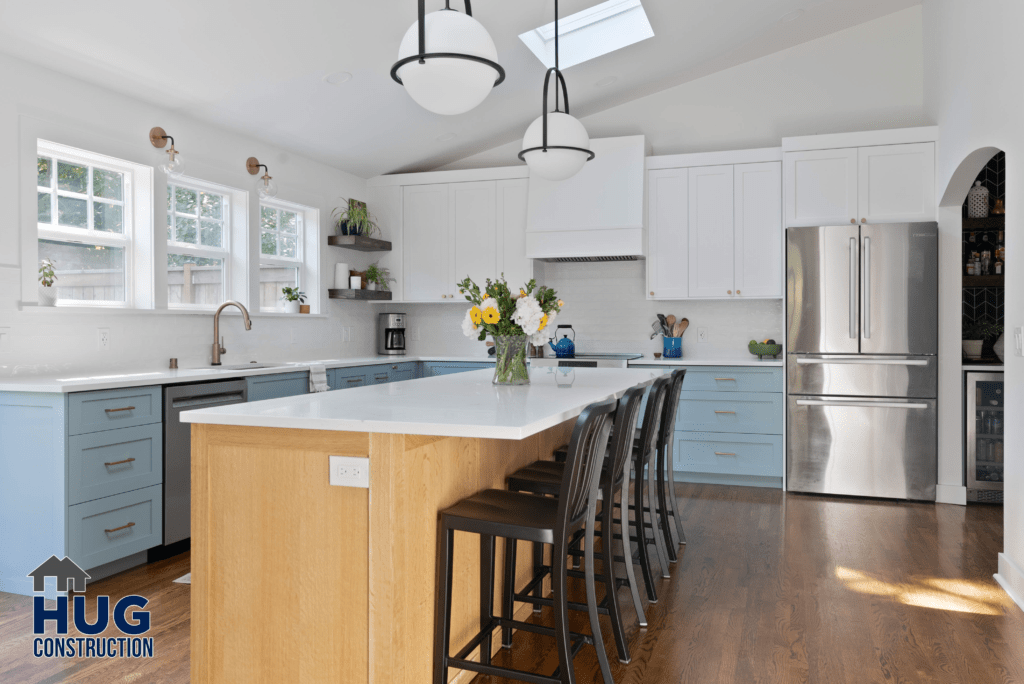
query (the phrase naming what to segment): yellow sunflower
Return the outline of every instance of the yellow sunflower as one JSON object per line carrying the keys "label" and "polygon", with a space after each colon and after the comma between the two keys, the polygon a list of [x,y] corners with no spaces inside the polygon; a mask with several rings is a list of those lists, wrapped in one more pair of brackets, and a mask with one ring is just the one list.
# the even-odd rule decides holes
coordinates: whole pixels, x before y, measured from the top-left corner
{"label": "yellow sunflower", "polygon": [[541,319],[538,331],[543,330],[546,326],[548,322],[548,315],[544,314]]}
{"label": "yellow sunflower", "polygon": [[489,294],[485,293],[484,293],[482,297],[482,300],[485,300],[489,298]]}
{"label": "yellow sunflower", "polygon": [[522,289],[520,291],[520,297],[526,297],[527,295],[526,291]]}
{"label": "yellow sunflower", "polygon": [[470,311],[470,317],[474,325],[480,325],[483,315],[479,307],[473,306]]}
{"label": "yellow sunflower", "polygon": [[489,307],[482,312],[483,321],[488,324],[495,324],[499,322],[501,318],[497,308]]}

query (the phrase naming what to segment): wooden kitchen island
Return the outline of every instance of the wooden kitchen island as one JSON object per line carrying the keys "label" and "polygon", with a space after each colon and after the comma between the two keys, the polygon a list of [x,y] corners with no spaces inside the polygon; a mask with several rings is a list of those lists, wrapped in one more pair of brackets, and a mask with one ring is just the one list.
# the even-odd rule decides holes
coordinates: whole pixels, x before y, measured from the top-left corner
{"label": "wooden kitchen island", "polygon": [[[575,418],[587,404],[622,394],[628,387],[650,383],[662,371],[633,369],[575,369],[533,368],[530,387],[494,387],[488,370],[207,409],[182,414],[182,419],[192,423],[191,681],[195,684],[238,682],[424,683],[432,681],[437,512],[484,488],[504,488],[506,476],[534,460],[551,458],[554,447],[567,443]],[[456,534],[452,644],[464,644],[479,628],[479,542],[476,536]],[[368,458],[369,488],[329,485],[330,455]],[[520,553],[519,583],[530,575],[531,553]],[[469,681],[473,673],[453,671],[452,681]],[[500,608],[501,576],[496,577],[496,609]]]}

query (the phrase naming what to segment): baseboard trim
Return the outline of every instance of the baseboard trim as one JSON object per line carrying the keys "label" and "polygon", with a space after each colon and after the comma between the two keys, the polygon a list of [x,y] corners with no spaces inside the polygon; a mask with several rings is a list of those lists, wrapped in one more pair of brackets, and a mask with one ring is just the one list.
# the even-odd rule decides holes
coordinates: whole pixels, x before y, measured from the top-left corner
{"label": "baseboard trim", "polygon": [[967,488],[964,486],[936,484],[936,503],[951,504],[965,506],[967,505]]}
{"label": "baseboard trim", "polygon": [[716,474],[675,471],[674,478],[676,483],[687,482],[692,483],[760,487],[782,489],[782,477],[744,475],[722,474]]}
{"label": "baseboard trim", "polygon": [[1003,553],[998,554],[998,573],[993,576],[997,582],[1022,611],[1024,611],[1024,572],[1014,563],[1010,557]]}

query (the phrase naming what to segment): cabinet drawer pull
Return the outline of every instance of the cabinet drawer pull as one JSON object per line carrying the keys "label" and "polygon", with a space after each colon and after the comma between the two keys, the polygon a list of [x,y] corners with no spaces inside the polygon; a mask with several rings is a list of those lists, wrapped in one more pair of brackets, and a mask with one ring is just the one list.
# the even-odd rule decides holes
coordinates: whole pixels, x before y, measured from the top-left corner
{"label": "cabinet drawer pull", "polygon": [[108,408],[104,412],[111,413],[136,410],[134,406],[127,406],[129,407],[115,408],[114,409]]}
{"label": "cabinet drawer pull", "polygon": [[714,452],[716,456],[736,456],[736,454],[731,452],[716,452],[718,451]]}
{"label": "cabinet drawer pull", "polygon": [[398,366],[396,365],[391,366],[392,370],[397,370],[398,368]]}
{"label": "cabinet drawer pull", "polygon": [[727,411],[717,410],[713,413],[720,414],[734,414],[737,412],[733,411]]}
{"label": "cabinet drawer pull", "polygon": [[389,379],[387,374],[382,374],[384,375],[377,375],[375,376],[375,380],[385,380]]}
{"label": "cabinet drawer pull", "polygon": [[736,382],[735,378],[717,377],[713,379],[716,381],[731,381]]}
{"label": "cabinet drawer pull", "polygon": [[133,462],[137,459],[133,458],[135,457],[131,457],[126,459],[118,461],[112,462],[105,462],[104,465],[110,467],[108,466],[113,466]]}
{"label": "cabinet drawer pull", "polygon": [[362,382],[362,378],[351,378],[347,380],[347,383],[353,383]]}
{"label": "cabinet drawer pull", "polygon": [[105,533],[111,533],[126,529],[135,526],[135,522],[130,522],[125,525],[116,528],[110,529],[104,529]]}

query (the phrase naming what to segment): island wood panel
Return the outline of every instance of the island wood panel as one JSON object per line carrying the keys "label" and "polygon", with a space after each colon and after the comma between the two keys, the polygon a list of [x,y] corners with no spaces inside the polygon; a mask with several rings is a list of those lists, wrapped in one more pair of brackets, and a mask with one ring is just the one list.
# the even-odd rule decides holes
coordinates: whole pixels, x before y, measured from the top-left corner
{"label": "island wood panel", "polygon": [[192,429],[192,518],[191,681],[197,684],[211,682],[298,682],[365,683],[368,679],[368,490],[329,486],[328,455],[368,456],[369,437],[364,433],[353,433],[196,425]]}
{"label": "island wood panel", "polygon": [[[438,511],[486,488],[504,488],[507,475],[536,460],[551,460],[553,449],[568,442],[574,419],[523,440],[502,440],[374,434],[370,437],[371,470],[370,597],[370,682],[420,684],[431,681],[437,565]],[[480,544],[478,535],[455,533],[451,644],[460,649],[479,629],[479,578]],[[528,544],[522,543],[516,573],[521,587],[532,574],[532,555]],[[500,612],[504,544],[498,540],[496,559],[495,610]],[[451,682],[469,682],[474,673],[450,670]],[[520,603],[518,614],[521,619],[531,612],[531,606]],[[494,632],[493,651],[500,651],[500,632]],[[478,659],[478,650],[469,658]]]}

